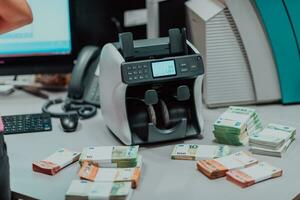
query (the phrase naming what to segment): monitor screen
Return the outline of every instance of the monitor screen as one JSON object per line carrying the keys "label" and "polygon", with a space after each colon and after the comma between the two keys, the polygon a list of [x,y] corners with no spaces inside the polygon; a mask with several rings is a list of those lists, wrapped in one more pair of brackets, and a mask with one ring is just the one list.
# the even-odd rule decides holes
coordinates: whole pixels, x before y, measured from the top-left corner
{"label": "monitor screen", "polygon": [[0,35],[0,57],[4,58],[15,57],[39,56],[52,55],[59,55],[70,54],[72,50],[71,45],[70,17],[69,0],[52,0],[48,1],[36,0],[28,0],[33,14],[33,23],[8,33]]}
{"label": "monitor screen", "polygon": [[175,63],[174,60],[168,60],[166,61],[152,62],[152,68],[153,76],[154,78],[158,77],[169,76],[176,75]]}

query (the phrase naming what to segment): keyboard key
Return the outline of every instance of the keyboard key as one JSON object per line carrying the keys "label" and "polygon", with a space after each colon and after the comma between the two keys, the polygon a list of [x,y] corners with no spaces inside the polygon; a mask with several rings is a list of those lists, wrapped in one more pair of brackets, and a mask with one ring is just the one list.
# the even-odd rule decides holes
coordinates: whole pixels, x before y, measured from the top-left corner
{"label": "keyboard key", "polygon": [[52,130],[51,118],[49,114],[43,113],[40,113],[36,114],[18,115],[6,116],[2,116],[2,118],[4,126],[4,134],[9,135],[7,134],[27,133],[35,132],[50,131]]}

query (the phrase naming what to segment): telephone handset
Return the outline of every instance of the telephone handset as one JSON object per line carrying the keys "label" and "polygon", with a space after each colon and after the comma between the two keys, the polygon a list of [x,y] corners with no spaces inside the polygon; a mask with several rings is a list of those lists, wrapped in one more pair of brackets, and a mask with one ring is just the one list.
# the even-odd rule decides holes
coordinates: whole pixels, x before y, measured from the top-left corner
{"label": "telephone handset", "polygon": [[[99,48],[92,46],[86,46],[81,50],[79,54],[72,72],[71,80],[69,84],[67,97],[65,100],[61,99],[56,99],[47,101],[42,107],[42,111],[49,114],[53,117],[60,118],[64,131],[69,132],[76,130],[78,119],[87,119],[92,117],[96,115],[97,111],[96,106],[100,107],[99,89],[98,76],[96,72],[98,66],[100,50]],[[60,104],[63,103],[63,108],[64,112],[56,112],[50,111],[49,107],[55,104]],[[70,121],[74,125],[70,126]]]}
{"label": "telephone handset", "polygon": [[79,103],[91,104],[100,107],[99,86],[98,76],[96,72],[100,56],[100,48],[93,46],[85,46],[80,52],[76,60],[76,63],[74,67],[72,73],[72,77],[68,89],[68,97],[71,101]]}

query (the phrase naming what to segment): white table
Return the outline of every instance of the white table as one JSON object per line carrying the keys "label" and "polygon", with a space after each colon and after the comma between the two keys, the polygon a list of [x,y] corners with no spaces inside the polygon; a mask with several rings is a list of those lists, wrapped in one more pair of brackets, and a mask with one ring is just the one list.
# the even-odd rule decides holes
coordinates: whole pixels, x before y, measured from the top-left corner
{"label": "white table", "polygon": [[[171,200],[228,199],[232,200],[261,199],[284,200],[291,199],[297,195],[300,191],[300,152],[299,135],[283,158],[279,158],[263,156],[256,156],[259,160],[266,161],[283,169],[283,176],[279,178],[260,183],[245,189],[242,189],[223,178],[215,180],[210,180],[206,177],[196,170],[196,166],[194,161],[178,161],[170,159],[170,154],[175,144],[180,143],[213,144],[212,124],[217,117],[225,110],[225,108],[209,110],[205,108],[203,111],[205,119],[204,139],[200,140],[196,139],[190,140],[171,142],[141,147],[140,152],[143,155],[144,163],[140,185],[134,192],[132,200]],[[13,191],[38,199],[49,200],[58,200],[63,199],[69,185],[73,179],[78,179],[77,174],[79,167],[78,163],[71,165],[54,176],[43,175],[32,171],[32,162],[46,157],[62,147],[80,151],[83,147],[91,145],[122,145],[107,129],[102,121],[101,112],[98,112],[97,116],[89,120],[81,121],[79,129],[73,133],[63,133],[58,119],[52,119],[53,129],[51,132],[34,133],[26,134],[5,136],[8,147],[11,169],[11,187]],[[0,115],[35,113],[41,111],[41,107],[45,101],[19,91],[9,96],[0,97]],[[250,106],[256,108],[264,124],[271,122],[284,124],[294,126],[300,131],[300,105],[285,106],[279,105],[266,105],[264,106]],[[233,147],[233,151],[235,152],[241,149],[248,149],[248,147]],[[64,96],[65,94],[56,95],[53,96]]]}

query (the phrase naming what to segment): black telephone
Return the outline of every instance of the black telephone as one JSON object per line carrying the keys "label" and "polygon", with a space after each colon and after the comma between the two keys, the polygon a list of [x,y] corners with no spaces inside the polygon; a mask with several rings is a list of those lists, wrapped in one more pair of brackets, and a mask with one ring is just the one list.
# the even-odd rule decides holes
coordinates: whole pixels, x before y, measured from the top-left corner
{"label": "black telephone", "polygon": [[99,74],[97,74],[97,69],[99,61],[100,55],[100,48],[93,46],[85,46],[80,52],[76,60],[76,63],[74,67],[72,73],[72,77],[68,89],[68,97],[71,101],[80,103],[91,104],[100,107],[99,86]]}
{"label": "black telephone", "polygon": [[[69,84],[67,97],[65,100],[59,99],[50,100],[43,105],[42,110],[44,113],[48,113],[52,117],[60,118],[61,123],[64,131],[67,132],[72,132],[76,130],[78,123],[79,118],[82,119],[87,119],[92,117],[96,115],[97,111],[97,107],[100,107],[99,88],[99,83],[98,79],[99,73],[97,69],[100,57],[100,49],[94,46],[86,46],[81,50],[79,54],[72,72],[71,80]],[[62,109],[65,111],[60,113],[56,112],[50,111],[49,107],[55,104],[60,104],[63,103]]]}
{"label": "black telephone", "polygon": [[[50,100],[43,105],[42,111],[49,114],[53,117],[64,119],[74,119],[78,120],[78,116],[82,119],[87,119],[94,116],[98,112],[96,107],[100,107],[99,89],[98,76],[96,71],[98,66],[99,60],[100,49],[96,47],[92,46],[86,46],[81,50],[79,54],[75,65],[73,69],[72,74],[71,80],[68,89],[68,94],[65,100],[59,98],[59,99]],[[59,113],[50,111],[49,107],[55,104],[60,104],[63,103],[63,107],[64,112]],[[73,132],[76,129],[72,129]]]}

